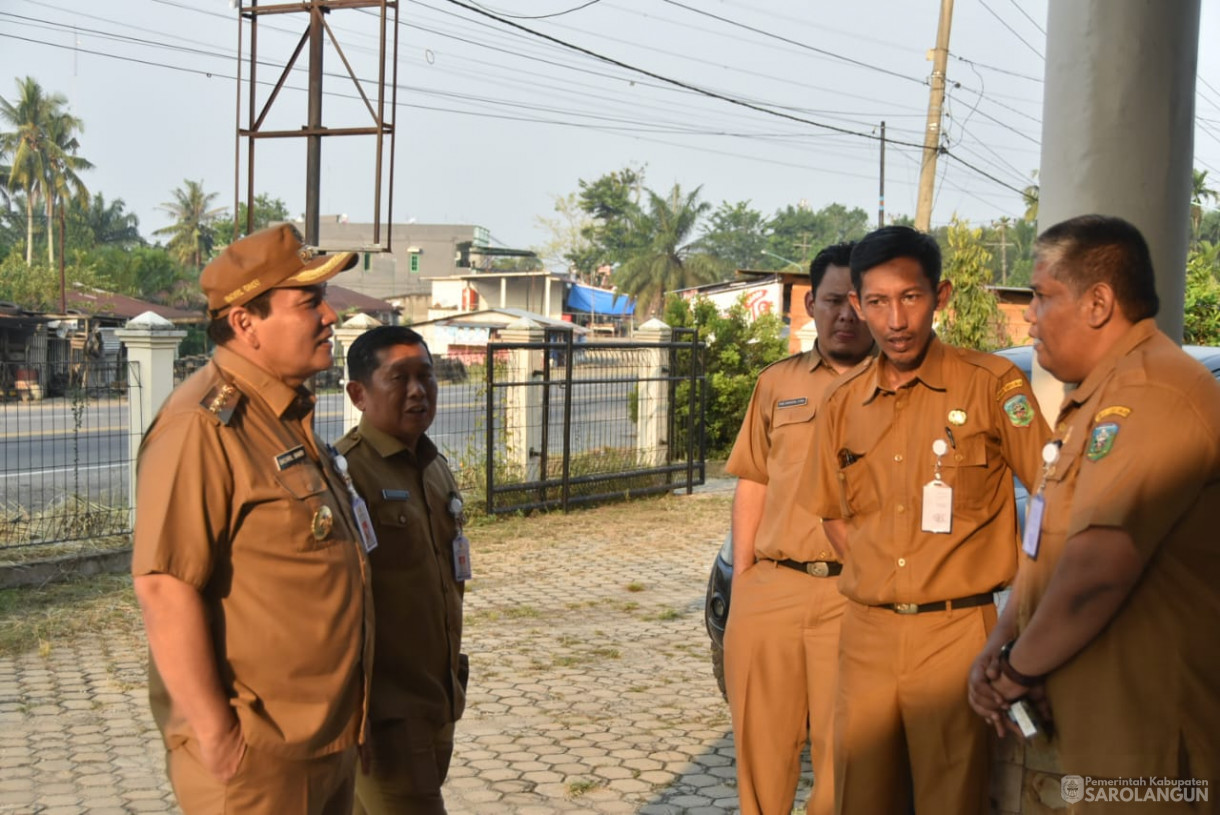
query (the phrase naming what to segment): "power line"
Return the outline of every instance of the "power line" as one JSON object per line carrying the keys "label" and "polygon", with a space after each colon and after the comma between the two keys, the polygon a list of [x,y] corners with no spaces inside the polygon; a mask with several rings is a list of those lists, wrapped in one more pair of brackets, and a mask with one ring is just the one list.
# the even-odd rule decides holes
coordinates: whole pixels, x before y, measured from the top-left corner
{"label": "power line", "polygon": [[600,2],[600,0],[590,0],[578,6],[562,11],[549,14],[529,16],[525,15],[514,15],[501,12],[495,12],[502,16],[515,19],[524,19],[529,20],[544,19],[562,16],[568,14],[581,10]]}
{"label": "power line", "polygon": [[821,55],[867,69],[872,70],[921,85],[925,84],[924,80],[887,69],[856,59],[823,49],[736,21],[687,5],[676,0],[662,0],[666,3],[706,17],[792,45],[817,53]]}
{"label": "power line", "polygon": [[1041,59],[1045,59],[1044,55],[1040,52],[1014,29],[996,12],[987,4],[986,0],[979,0],[980,5],[994,17],[1006,29],[1036,55]]}
{"label": "power line", "polygon": [[1016,0],[1009,0],[1012,5],[1045,37],[1047,33],[1046,31]]}
{"label": "power line", "polygon": [[[787,119],[823,129],[878,142],[880,137],[874,134],[852,130],[785,113],[662,75],[624,62],[502,18],[460,0],[446,0],[446,2],[498,21],[503,24],[515,28],[615,66],[713,98],[769,115]],[[1020,190],[947,150],[941,150],[945,155],[997,184],[1021,195]],[[891,144],[924,149],[922,144],[887,139],[887,144]]]}

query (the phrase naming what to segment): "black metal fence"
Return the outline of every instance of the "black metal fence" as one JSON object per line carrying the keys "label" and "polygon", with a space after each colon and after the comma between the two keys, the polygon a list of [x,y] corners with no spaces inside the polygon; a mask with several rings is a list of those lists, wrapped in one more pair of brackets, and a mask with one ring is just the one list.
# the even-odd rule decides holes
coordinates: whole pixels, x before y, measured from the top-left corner
{"label": "black metal fence", "polygon": [[[131,433],[140,434],[140,422],[131,428],[129,400],[139,394],[129,394],[127,368],[136,364],[103,360],[74,363],[62,389],[43,386],[66,376],[60,366],[22,363],[20,369],[5,371],[6,379],[25,386],[4,390],[0,408],[0,455],[4,466],[0,478],[0,551],[30,546],[96,539],[129,533],[132,497],[128,489],[131,460]],[[140,388],[139,370],[133,370],[132,381]]]}
{"label": "black metal fence", "polygon": [[[674,341],[658,343],[627,342],[574,344],[571,332],[552,332],[543,343],[489,343],[485,368],[484,500],[488,513],[553,508],[668,491],[683,486],[688,490],[706,479],[702,420],[706,397],[704,347],[692,332],[676,332]],[[526,351],[528,364],[520,365],[521,353]]]}

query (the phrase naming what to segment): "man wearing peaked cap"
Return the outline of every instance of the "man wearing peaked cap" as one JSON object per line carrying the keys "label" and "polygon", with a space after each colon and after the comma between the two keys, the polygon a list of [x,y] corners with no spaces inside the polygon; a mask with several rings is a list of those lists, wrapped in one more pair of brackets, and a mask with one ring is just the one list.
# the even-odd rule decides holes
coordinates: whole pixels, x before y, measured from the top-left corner
{"label": "man wearing peaked cap", "polygon": [[168,751],[168,773],[184,813],[347,813],[351,810],[357,749],[365,728],[372,643],[372,614],[367,559],[346,477],[312,431],[314,399],[302,386],[307,378],[331,365],[330,339],[336,315],[324,300],[325,281],[355,264],[355,254],[319,255],[302,245],[290,225],[260,231],[230,245],[204,270],[200,281],[208,302],[208,334],[218,346],[209,364],[174,390],[147,433],[140,448],[132,571],[150,643],[150,702]]}

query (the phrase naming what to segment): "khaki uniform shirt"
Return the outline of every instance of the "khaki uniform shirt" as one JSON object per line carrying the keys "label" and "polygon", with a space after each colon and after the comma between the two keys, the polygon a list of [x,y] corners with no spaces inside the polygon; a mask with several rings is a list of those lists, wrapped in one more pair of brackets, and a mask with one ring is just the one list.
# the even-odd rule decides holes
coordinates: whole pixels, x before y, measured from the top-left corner
{"label": "khaki uniform shirt", "polygon": [[[840,590],[851,599],[866,605],[937,602],[988,592],[1007,584],[1015,573],[1018,547],[1013,472],[1027,485],[1033,484],[1041,468],[1041,450],[1049,435],[1027,381],[1016,367],[1000,357],[946,345],[934,338],[914,379],[896,390],[887,390],[880,375],[881,358],[871,360],[836,382],[821,408],[810,466],[815,469],[809,501],[812,511],[828,519],[844,519],[848,527],[850,554],[839,582]],[[951,533],[922,532],[923,489],[934,478],[936,458],[931,445],[938,438],[952,443],[943,459],[942,481],[953,488]],[[844,450],[857,458],[850,463]]]}
{"label": "khaki uniform shirt", "polygon": [[1135,776],[1202,777],[1209,766],[1213,797],[1220,767],[1220,654],[1215,633],[1220,604],[1220,384],[1147,319],[1135,325],[1063,403],[1054,436],[1062,443],[1057,462],[1047,469],[1043,491],[1045,506],[1036,559],[1023,554],[1017,592],[1019,629],[1024,630],[1050,582],[1068,540],[1091,527],[1115,527],[1128,531],[1145,566],[1138,583],[1107,627],[1074,658],[1051,673],[1047,682],[1064,770],[1102,777]]}
{"label": "khaki uniform shirt", "polygon": [[423,718],[441,726],[459,720],[465,706],[465,663],[460,659],[463,585],[454,579],[453,542],[460,526],[449,504],[461,494],[445,460],[426,436],[419,438],[415,455],[401,442],[363,421],[336,443],[336,448],[346,457],[358,491],[368,503],[379,546],[370,553],[373,593],[378,622],[370,717],[375,721]]}
{"label": "khaki uniform shirt", "polygon": [[[173,391],[143,440],[138,461],[138,491],[132,574],[169,574],[200,590],[208,614],[221,683],[235,709],[246,742],[287,758],[307,758],[336,752],[356,743],[363,729],[372,641],[372,602],[366,575],[366,561],[345,490],[325,450],[320,450],[312,431],[313,397],[290,387],[243,357],[220,347],[206,366]],[[171,750],[193,735],[150,661],[150,695],[154,716]]]}
{"label": "khaki uniform shirt", "polygon": [[809,561],[838,561],[837,557],[826,536],[819,516],[812,511],[807,500],[812,473],[805,461],[812,442],[815,416],[826,389],[838,375],[815,349],[773,363],[761,372],[726,469],[735,476],[767,485],[763,513],[755,541],[755,552],[758,559]]}

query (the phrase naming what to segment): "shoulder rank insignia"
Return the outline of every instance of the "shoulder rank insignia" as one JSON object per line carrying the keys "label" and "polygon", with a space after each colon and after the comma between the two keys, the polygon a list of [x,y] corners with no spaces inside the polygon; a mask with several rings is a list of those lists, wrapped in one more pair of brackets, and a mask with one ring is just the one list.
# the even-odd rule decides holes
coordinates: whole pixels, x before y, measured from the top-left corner
{"label": "shoulder rank insignia", "polygon": [[1016,379],[1008,382],[999,388],[997,395],[997,399],[1001,398],[1010,391],[1023,387],[1026,382],[1022,379]]}
{"label": "shoulder rank insignia", "polygon": [[1117,423],[1106,423],[1095,426],[1092,431],[1085,453],[1086,457],[1091,461],[1097,461],[1108,455],[1112,450],[1115,440],[1120,428]]}
{"label": "shoulder rank insignia", "polygon": [[1015,427],[1025,427],[1032,423],[1034,416],[1034,412],[1025,394],[1017,394],[1005,401],[1003,408],[1008,417],[1011,424]]}
{"label": "shoulder rank insignia", "polygon": [[231,419],[241,397],[240,393],[233,385],[223,384],[208,392],[200,403],[209,413],[217,417],[222,424],[227,425]]}
{"label": "shoulder rank insignia", "polygon": [[1125,418],[1130,415],[1131,409],[1125,406],[1115,405],[1104,408],[1096,413],[1094,417],[1094,422],[1099,422],[1103,419],[1109,416],[1117,416],[1121,418]]}

